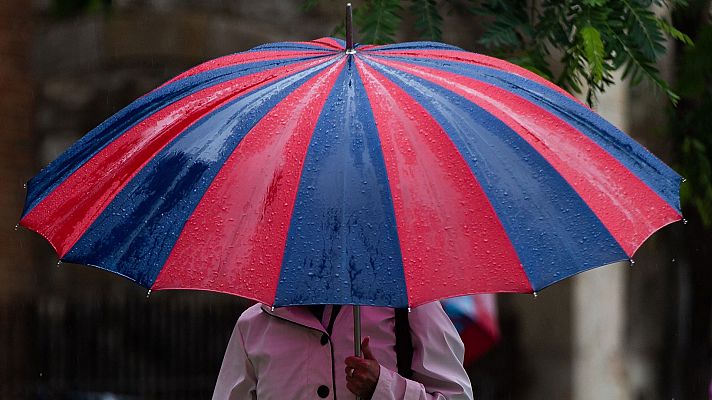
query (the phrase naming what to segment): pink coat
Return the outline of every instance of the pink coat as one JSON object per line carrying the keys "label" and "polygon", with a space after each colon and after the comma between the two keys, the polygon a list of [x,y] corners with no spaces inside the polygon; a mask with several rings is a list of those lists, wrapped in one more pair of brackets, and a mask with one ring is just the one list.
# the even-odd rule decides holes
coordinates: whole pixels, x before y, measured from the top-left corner
{"label": "pink coat", "polygon": [[[238,400],[249,399],[270,400],[329,399],[350,400],[356,398],[346,387],[344,359],[353,354],[353,327],[352,306],[344,306],[334,322],[332,335],[328,335],[321,323],[308,309],[301,307],[287,307],[271,310],[266,306],[258,304],[246,310],[238,320],[227,348],[213,396],[214,400]],[[464,353],[463,345],[454,327],[438,302],[433,302],[416,308],[408,315],[414,349],[412,366],[414,380],[408,380],[397,374],[393,309],[380,307],[362,307],[362,335],[370,337],[370,347],[382,367],[373,400],[397,400],[473,399],[471,384],[462,364]]]}

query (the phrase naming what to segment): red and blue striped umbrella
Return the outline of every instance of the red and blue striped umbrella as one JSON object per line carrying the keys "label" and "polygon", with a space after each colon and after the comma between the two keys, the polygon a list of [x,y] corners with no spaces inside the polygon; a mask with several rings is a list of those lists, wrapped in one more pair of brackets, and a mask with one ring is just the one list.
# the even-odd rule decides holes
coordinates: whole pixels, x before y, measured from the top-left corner
{"label": "red and blue striped umbrella", "polygon": [[277,306],[307,304],[354,304],[405,307],[447,297],[482,292],[534,292],[578,272],[630,258],[643,241],[662,226],[680,219],[679,176],[645,149],[560,88],[527,71],[503,61],[439,43],[423,42],[358,47],[346,52],[342,40],[325,38],[313,41],[270,44],[207,62],[187,71],[127,106],[82,138],[29,182],[21,224],[43,235],[52,244],[62,261],[92,265],[117,273],[151,289],[187,288],[231,293]]}

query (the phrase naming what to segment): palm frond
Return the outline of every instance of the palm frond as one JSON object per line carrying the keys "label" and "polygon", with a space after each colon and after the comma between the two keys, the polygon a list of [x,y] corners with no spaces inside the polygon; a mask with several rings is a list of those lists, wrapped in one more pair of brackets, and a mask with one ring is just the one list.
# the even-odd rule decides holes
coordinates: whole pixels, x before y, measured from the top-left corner
{"label": "palm frond", "polygon": [[438,9],[436,0],[413,0],[411,7],[412,14],[416,17],[415,28],[422,39],[438,41],[442,41],[442,17]]}

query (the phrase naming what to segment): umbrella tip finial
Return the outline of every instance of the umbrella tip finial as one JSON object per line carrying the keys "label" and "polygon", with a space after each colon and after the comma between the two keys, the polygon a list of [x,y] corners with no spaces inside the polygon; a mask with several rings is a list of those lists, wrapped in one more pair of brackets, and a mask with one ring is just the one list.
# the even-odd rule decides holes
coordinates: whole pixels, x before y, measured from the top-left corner
{"label": "umbrella tip finial", "polygon": [[345,28],[346,34],[346,43],[345,50],[346,54],[355,54],[354,46],[353,42],[352,21],[352,7],[351,3],[347,3],[346,6]]}
{"label": "umbrella tip finial", "polygon": [[534,291],[533,290],[533,294],[534,298],[537,298],[538,296],[538,292]]}

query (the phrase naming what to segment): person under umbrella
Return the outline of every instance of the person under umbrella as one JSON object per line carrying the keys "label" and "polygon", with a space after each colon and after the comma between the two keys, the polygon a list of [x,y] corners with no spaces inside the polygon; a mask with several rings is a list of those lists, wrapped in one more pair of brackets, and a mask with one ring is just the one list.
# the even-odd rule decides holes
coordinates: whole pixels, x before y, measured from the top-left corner
{"label": "person under umbrella", "polygon": [[236,325],[226,351],[213,396],[213,400],[331,398],[348,399],[356,395],[363,399],[464,400],[474,398],[470,381],[463,367],[464,348],[457,332],[439,302],[432,302],[413,309],[410,313],[383,307],[362,307],[361,323],[365,337],[362,344],[363,357],[348,356],[353,353],[353,324],[351,306],[299,306],[271,309],[263,304],[256,304],[242,314]]}

